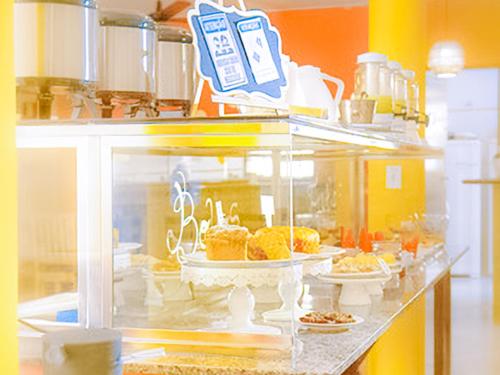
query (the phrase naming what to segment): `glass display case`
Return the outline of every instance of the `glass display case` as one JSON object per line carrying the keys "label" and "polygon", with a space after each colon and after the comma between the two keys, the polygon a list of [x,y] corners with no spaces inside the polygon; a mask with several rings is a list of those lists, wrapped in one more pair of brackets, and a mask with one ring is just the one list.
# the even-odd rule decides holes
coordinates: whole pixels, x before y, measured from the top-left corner
{"label": "glass display case", "polygon": [[18,126],[20,255],[19,317],[25,324],[19,335],[25,336],[28,325],[50,330],[68,327],[111,327],[123,330],[125,343],[131,350],[161,346],[177,352],[203,352],[263,358],[262,352],[292,361],[294,352],[301,351],[296,339],[299,316],[325,302],[325,287],[317,288],[322,276],[332,272],[332,259],[357,248],[373,252],[400,243],[410,251],[417,232],[424,237],[417,227],[426,211],[425,159],[441,159],[441,151],[422,144],[407,142],[386,134],[328,126],[320,122],[288,117],[258,118],[231,118],[166,120],[122,123],[110,120],[97,123],[28,123]]}

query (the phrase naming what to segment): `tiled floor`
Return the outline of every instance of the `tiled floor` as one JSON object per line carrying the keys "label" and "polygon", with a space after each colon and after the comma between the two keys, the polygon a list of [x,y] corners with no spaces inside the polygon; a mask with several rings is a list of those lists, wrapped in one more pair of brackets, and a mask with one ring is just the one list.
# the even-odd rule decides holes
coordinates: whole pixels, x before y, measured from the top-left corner
{"label": "tiled floor", "polygon": [[[493,326],[491,304],[491,288],[492,282],[491,278],[474,279],[470,278],[452,278],[452,375],[495,375],[500,374],[500,326]],[[429,360],[427,375],[432,374],[432,364]],[[428,337],[428,345],[432,347],[432,332]],[[431,309],[432,304],[428,303],[427,308]],[[428,354],[432,353],[432,349],[427,351]]]}

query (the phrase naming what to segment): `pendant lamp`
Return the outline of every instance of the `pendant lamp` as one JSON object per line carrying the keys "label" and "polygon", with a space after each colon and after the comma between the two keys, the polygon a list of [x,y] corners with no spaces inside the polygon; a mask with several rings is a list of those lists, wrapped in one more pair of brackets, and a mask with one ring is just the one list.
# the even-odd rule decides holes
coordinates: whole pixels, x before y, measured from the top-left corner
{"label": "pendant lamp", "polygon": [[429,59],[429,66],[432,72],[439,78],[450,78],[456,76],[464,67],[464,52],[462,47],[457,41],[437,41],[430,50]]}
{"label": "pendant lamp", "polygon": [[450,13],[448,0],[443,0],[443,10],[444,38],[436,42],[432,47],[429,54],[429,60],[428,65],[432,72],[439,78],[450,78],[456,76],[464,67],[464,51],[461,45],[456,41],[449,39],[449,17]]}

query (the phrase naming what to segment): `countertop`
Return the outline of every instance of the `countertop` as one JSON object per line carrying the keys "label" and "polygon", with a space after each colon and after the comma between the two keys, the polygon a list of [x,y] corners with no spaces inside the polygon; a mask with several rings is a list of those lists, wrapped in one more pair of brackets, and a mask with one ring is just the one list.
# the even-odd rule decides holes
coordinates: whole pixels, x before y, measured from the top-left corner
{"label": "countertop", "polygon": [[[224,375],[228,374],[277,375],[293,374],[304,375],[342,374],[354,363],[363,356],[366,352],[391,325],[393,321],[415,301],[447,274],[464,252],[452,259],[444,249],[437,249],[420,262],[408,269],[405,276],[393,278],[386,286],[383,297],[372,297],[372,305],[350,308],[343,307],[340,309],[364,317],[365,322],[346,331],[338,333],[324,333],[299,330],[294,347],[297,353],[286,359],[272,360],[210,355],[193,355],[169,354],[164,357],[125,364],[126,374],[166,374],[170,375],[187,374],[211,374]],[[316,294],[327,297],[315,301],[313,308],[321,311],[323,306],[331,306],[332,300],[336,301],[340,287],[310,281],[310,287],[315,289]],[[334,308],[339,309],[335,302]]]}

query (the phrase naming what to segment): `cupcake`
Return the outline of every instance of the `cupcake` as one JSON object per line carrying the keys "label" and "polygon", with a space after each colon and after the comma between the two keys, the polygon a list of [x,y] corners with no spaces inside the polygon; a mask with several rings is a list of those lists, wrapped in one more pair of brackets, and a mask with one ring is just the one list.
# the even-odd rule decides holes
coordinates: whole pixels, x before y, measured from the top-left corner
{"label": "cupcake", "polygon": [[217,225],[209,228],[205,236],[207,259],[212,260],[247,260],[247,248],[250,235],[247,228],[235,225]]}

